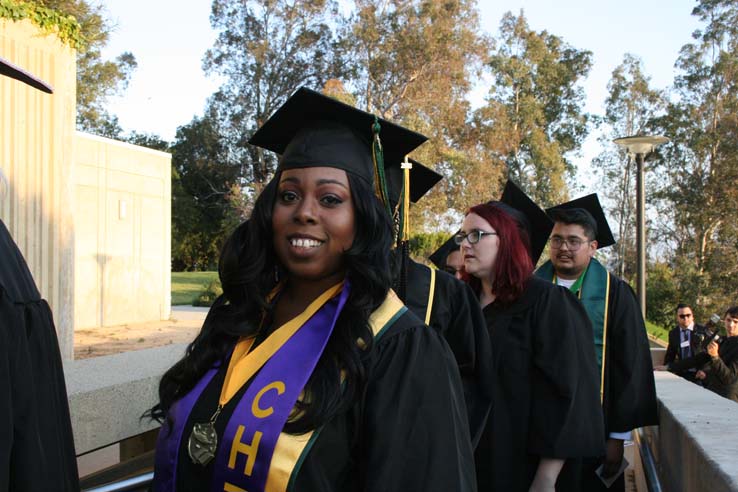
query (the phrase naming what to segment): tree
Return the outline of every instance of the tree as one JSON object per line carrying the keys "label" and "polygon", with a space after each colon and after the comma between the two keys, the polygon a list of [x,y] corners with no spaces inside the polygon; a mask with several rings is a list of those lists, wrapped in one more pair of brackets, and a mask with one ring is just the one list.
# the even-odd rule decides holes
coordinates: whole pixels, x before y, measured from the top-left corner
{"label": "tree", "polygon": [[35,0],[35,3],[76,18],[81,27],[82,34],[86,42],[84,47],[77,50],[77,126],[79,130],[114,138],[119,137],[122,131],[115,116],[108,113],[105,106],[109,97],[120,94],[127,86],[130,77],[137,64],[134,56],[129,52],[122,53],[113,61],[103,61],[101,51],[107,43],[114,26],[107,20],[104,6],[83,0]]}
{"label": "tree", "polygon": [[[636,250],[634,233],[635,229],[635,160],[629,158],[624,149],[611,142],[614,138],[646,133],[653,128],[653,119],[666,109],[666,101],[663,92],[650,88],[650,78],[644,74],[641,60],[633,55],[626,53],[621,64],[616,67],[608,84],[608,96],[605,103],[605,114],[603,119],[606,129],[598,140],[605,150],[593,161],[593,167],[600,175],[601,191],[600,196],[605,198],[610,215],[618,225],[617,235],[618,243],[612,250],[612,261],[615,269],[620,277],[631,278],[635,272]],[[647,191],[647,196],[653,195]]]}
{"label": "tree", "polygon": [[[412,155],[418,160],[444,174],[448,180],[439,184],[413,211],[411,223],[424,224],[433,228],[443,225],[444,220],[454,221],[459,218],[445,213],[448,209],[462,211],[470,204],[469,195],[448,192],[475,163],[474,146],[469,140],[469,133],[466,128],[470,110],[467,98],[474,74],[480,70],[490,42],[481,32],[476,3],[468,0],[355,0],[353,13],[343,26],[342,37],[356,75],[349,84],[355,91],[360,106],[385,118],[427,135],[431,140]],[[485,175],[477,173],[477,179]]]}
{"label": "tree", "polygon": [[486,132],[501,132],[504,136],[501,150],[510,176],[522,185],[536,201],[544,205],[550,205],[566,199],[566,178],[573,176],[574,168],[566,155],[577,150],[588,133],[589,115],[582,111],[584,93],[578,82],[588,74],[592,63],[592,52],[577,49],[565,43],[563,39],[546,31],[536,32],[530,29],[522,11],[517,17],[508,11],[502,18],[497,47],[493,52],[489,63],[495,82],[490,89],[486,106],[478,112],[477,117]]}
{"label": "tree", "polygon": [[213,0],[210,23],[219,34],[214,46],[205,54],[204,70],[225,77],[225,82],[211,99],[210,110],[222,126],[231,158],[245,163],[240,176],[247,182],[263,186],[274,172],[275,160],[261,149],[247,145],[247,141],[256,130],[298,87],[305,86],[320,89],[328,79],[342,78],[344,74],[343,63],[335,56],[339,52],[330,24],[332,17],[338,14],[336,3],[330,0]]}
{"label": "tree", "polygon": [[673,248],[672,262],[681,299],[695,302],[698,312],[721,311],[730,303],[734,303],[735,278],[738,273],[738,250],[735,219],[738,214],[738,203],[731,192],[738,184],[738,117],[738,4],[731,0],[700,0],[692,12],[706,26],[693,34],[694,42],[683,46],[676,64],[681,73],[675,80],[676,97],[659,123],[664,133],[672,138],[672,144],[664,147],[665,164],[657,168],[662,184],[658,194],[660,210],[668,211],[670,220],[660,226],[662,236]]}
{"label": "tree", "polygon": [[172,261],[174,270],[211,270],[216,268],[220,250],[227,236],[245,217],[236,205],[244,193],[240,185],[240,165],[229,158],[230,153],[222,138],[218,122],[211,115],[207,114],[201,118],[196,118],[177,130],[176,139],[171,148],[172,156]]}

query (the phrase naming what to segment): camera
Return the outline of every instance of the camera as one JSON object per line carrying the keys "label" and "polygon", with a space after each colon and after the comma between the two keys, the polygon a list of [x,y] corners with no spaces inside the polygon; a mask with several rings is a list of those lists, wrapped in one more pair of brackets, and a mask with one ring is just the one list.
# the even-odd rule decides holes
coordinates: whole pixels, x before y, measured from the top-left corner
{"label": "camera", "polygon": [[720,335],[720,323],[721,319],[719,315],[713,313],[705,325],[705,331],[696,335],[700,348],[702,351],[706,350],[708,345],[713,341],[719,344],[723,341]]}

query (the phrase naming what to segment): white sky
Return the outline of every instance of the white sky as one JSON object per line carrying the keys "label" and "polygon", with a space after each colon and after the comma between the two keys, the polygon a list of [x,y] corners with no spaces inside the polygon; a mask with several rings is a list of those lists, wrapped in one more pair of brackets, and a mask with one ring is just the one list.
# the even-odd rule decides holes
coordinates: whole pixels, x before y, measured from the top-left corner
{"label": "white sky", "polygon": [[[154,133],[167,140],[173,141],[177,127],[189,123],[193,117],[202,113],[206,100],[219,86],[219,81],[205,76],[201,69],[201,62],[205,52],[213,43],[215,36],[209,26],[210,0],[175,1],[171,0],[106,0],[104,4],[117,27],[103,56],[113,58],[124,51],[131,51],[139,62],[125,95],[110,100],[109,110],[118,116],[124,130]],[[594,65],[589,76],[583,83],[587,97],[586,112],[603,113],[608,81],[613,69],[621,62],[624,54],[630,52],[642,58],[646,73],[651,76],[653,87],[664,88],[671,84],[675,73],[673,66],[681,46],[691,41],[691,33],[700,26],[690,14],[696,2],[688,0],[517,0],[479,0],[479,6],[483,30],[494,35],[504,12],[524,10],[530,26],[536,30],[547,30],[579,49],[587,49],[593,52]],[[584,185],[583,191],[594,191],[586,172],[589,161],[601,151],[595,134],[584,143],[581,156],[574,159],[579,168],[579,179]],[[472,97],[477,104],[482,100],[487,88],[481,85]]]}

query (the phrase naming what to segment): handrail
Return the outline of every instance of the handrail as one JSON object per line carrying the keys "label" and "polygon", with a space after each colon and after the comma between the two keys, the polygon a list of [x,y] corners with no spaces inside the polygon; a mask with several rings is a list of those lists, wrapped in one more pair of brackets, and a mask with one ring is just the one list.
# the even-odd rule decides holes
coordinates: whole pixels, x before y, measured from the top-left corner
{"label": "handrail", "polygon": [[658,475],[655,460],[643,428],[639,428],[634,434],[635,439],[639,447],[641,459],[644,469],[647,487],[649,492],[662,492],[662,489]]}
{"label": "handrail", "polygon": [[91,488],[83,490],[83,492],[129,492],[141,490],[151,484],[154,474],[153,472],[149,472],[122,480]]}

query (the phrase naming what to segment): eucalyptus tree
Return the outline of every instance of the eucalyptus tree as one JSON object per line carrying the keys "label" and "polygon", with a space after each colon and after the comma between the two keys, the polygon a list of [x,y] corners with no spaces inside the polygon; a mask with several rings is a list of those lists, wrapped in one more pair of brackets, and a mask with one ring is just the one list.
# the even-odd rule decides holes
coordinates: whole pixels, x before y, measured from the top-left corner
{"label": "eucalyptus tree", "polygon": [[589,73],[592,63],[592,53],[569,45],[560,37],[545,31],[536,32],[529,27],[522,11],[516,16],[509,12],[502,17],[496,46],[488,62],[495,82],[490,87],[485,106],[477,113],[481,124],[487,126],[487,130],[503,136],[502,155],[510,177],[516,180],[541,204],[549,205],[567,198],[567,177],[573,177],[575,170],[569,158],[570,154],[577,151],[589,131],[590,116],[583,111],[584,95],[580,82]]}
{"label": "eucalyptus tree", "polygon": [[[635,161],[627,156],[626,151],[611,142],[615,138],[653,132],[654,118],[662,116],[667,104],[664,92],[651,87],[649,77],[644,73],[642,61],[632,54],[625,54],[621,63],[613,71],[608,86],[608,95],[605,102],[605,113],[602,119],[602,134],[598,140],[604,150],[593,160],[593,166],[599,175],[600,187],[600,195],[605,198],[606,207],[617,228],[618,243],[612,250],[614,264],[619,276],[631,279],[635,271],[636,258],[635,253]],[[650,191],[653,180],[647,180],[647,185]]]}

